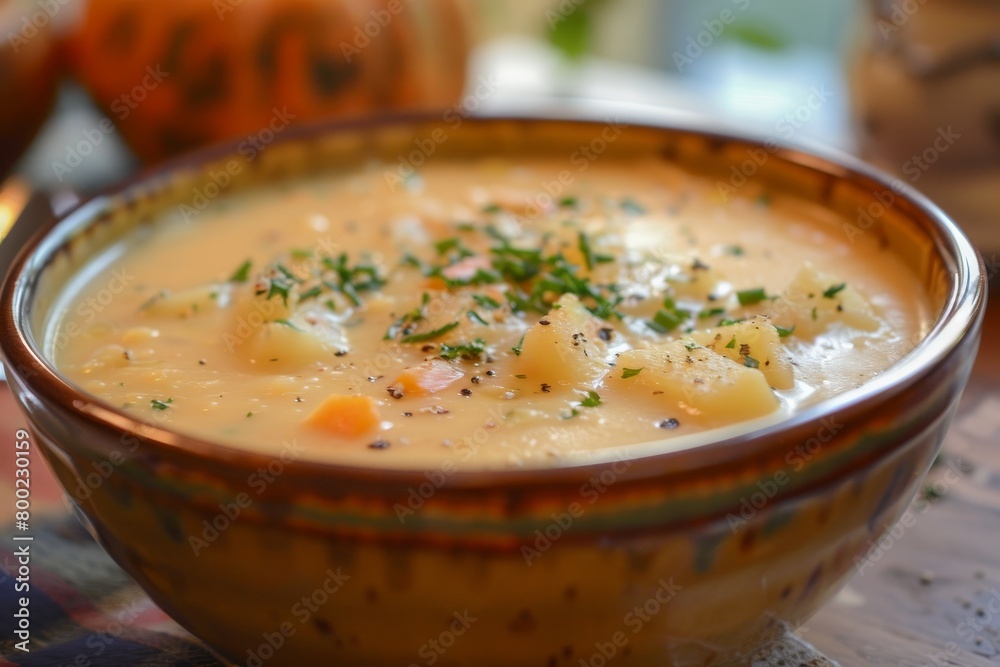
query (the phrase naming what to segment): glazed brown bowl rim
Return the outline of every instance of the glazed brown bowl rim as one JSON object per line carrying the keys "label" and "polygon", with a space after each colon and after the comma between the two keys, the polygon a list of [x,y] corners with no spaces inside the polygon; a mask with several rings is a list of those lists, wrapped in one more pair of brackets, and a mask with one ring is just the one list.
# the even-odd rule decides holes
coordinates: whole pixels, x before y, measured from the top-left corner
{"label": "glazed brown bowl rim", "polygon": [[[819,423],[825,417],[855,410],[912,385],[943,360],[983,318],[986,288],[985,264],[962,231],[935,204],[908,185],[851,156],[804,142],[776,142],[770,137],[731,128],[683,113],[647,112],[631,104],[622,124],[660,132],[693,135],[719,143],[759,147],[777,143],[773,158],[841,180],[860,182],[893,191],[928,220],[921,230],[953,277],[939,315],[917,347],[879,376],[856,388],[825,399],[775,423],[687,448],[670,450],[667,438],[630,446],[628,460],[644,463],[632,468],[634,477],[647,478],[692,468],[690,458],[704,459],[695,469],[723,466],[768,453],[770,440],[780,442],[779,434]],[[29,390],[73,412],[74,416],[115,432],[137,435],[143,443],[135,455],[152,454],[167,461],[174,457],[222,463],[251,471],[273,460],[274,456],[256,453],[149,423],[86,393],[60,374],[38,347],[29,325],[29,307],[38,278],[61,249],[108,210],[116,199],[167,180],[172,173],[201,168],[237,152],[239,139],[188,153],[143,171],[94,196],[40,227],[14,260],[0,290],[0,346],[9,374],[32,368],[31,377],[23,380]],[[460,470],[450,475],[447,486],[457,489],[582,483],[620,457],[621,447],[608,447],[585,460],[529,468]],[[389,114],[350,120],[325,121],[289,128],[274,143],[292,143],[347,133],[441,124],[441,114]],[[369,467],[303,459],[289,463],[289,470],[300,475],[413,487],[426,481],[425,469]],[[483,126],[493,123],[549,123],[588,126],[608,123],[608,119],[597,114],[561,109],[554,113],[538,112],[474,116],[463,122]]]}

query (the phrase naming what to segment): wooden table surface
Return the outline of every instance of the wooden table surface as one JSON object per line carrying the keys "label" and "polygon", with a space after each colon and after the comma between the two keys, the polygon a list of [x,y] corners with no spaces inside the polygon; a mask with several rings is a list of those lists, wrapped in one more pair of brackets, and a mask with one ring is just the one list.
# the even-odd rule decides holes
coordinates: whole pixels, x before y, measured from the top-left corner
{"label": "wooden table surface", "polygon": [[[1000,450],[995,446],[1000,438],[1000,280],[995,280],[979,357],[956,420],[946,440],[943,457],[928,477],[924,494],[913,502],[908,514],[858,567],[858,572],[847,588],[799,631],[800,636],[843,666],[930,667],[942,666],[985,667],[1000,665]],[[42,465],[32,466],[32,501],[36,507],[63,510],[59,489]],[[0,524],[10,524],[13,503],[13,449],[0,458]],[[5,386],[0,385],[0,439],[13,443],[15,430],[25,424]]]}

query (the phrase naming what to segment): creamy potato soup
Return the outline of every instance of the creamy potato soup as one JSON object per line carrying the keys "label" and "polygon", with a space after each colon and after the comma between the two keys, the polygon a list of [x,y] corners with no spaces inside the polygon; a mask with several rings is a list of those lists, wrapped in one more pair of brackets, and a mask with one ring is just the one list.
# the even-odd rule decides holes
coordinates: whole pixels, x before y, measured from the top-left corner
{"label": "creamy potato soup", "polygon": [[[217,200],[205,210],[173,209],[93,260],[47,336],[58,368],[87,392],[152,423],[246,449],[276,454],[292,442],[308,458],[353,464],[406,468],[535,466],[583,459],[600,448],[667,439],[738,423],[758,425],[867,382],[910,350],[929,326],[929,305],[912,273],[871,235],[848,240],[838,216],[818,206],[756,190],[753,183],[723,200],[715,183],[653,158],[620,162],[607,158],[566,180],[565,161],[437,161],[400,185],[378,164],[348,175],[327,175]],[[547,194],[563,175],[559,196]]]}

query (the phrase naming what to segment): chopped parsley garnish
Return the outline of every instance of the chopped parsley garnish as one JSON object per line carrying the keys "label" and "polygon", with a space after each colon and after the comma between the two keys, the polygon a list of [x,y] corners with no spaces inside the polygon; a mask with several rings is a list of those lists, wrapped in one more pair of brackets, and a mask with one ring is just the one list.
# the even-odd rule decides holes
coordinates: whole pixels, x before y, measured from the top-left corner
{"label": "chopped parsley garnish", "polygon": [[[301,277],[281,263],[272,264],[272,270],[258,284],[255,294],[270,299],[280,297],[287,307],[290,296],[297,292],[300,301],[317,298],[328,292],[340,292],[355,306],[360,306],[360,293],[382,287],[385,283],[374,266],[367,264],[349,265],[346,252],[335,258],[327,256],[320,257],[321,268],[306,277]],[[234,276],[234,280],[249,271],[249,260]],[[297,253],[301,256],[305,251],[292,251],[293,257]],[[327,300],[328,305],[334,302]],[[305,284],[311,285],[304,289]]]}
{"label": "chopped parsley garnish", "polygon": [[490,324],[484,319],[474,310],[469,310],[467,313],[468,320],[472,321],[477,322],[485,326]]}
{"label": "chopped parsley garnish", "polygon": [[744,320],[740,319],[725,318],[719,321],[718,326],[722,327],[727,326],[731,326],[742,322]]}
{"label": "chopped parsley garnish", "polygon": [[576,208],[579,204],[577,197],[569,196],[565,197],[559,201],[559,206],[563,208]]}
{"label": "chopped parsley garnish", "polygon": [[754,288],[737,292],[737,298],[741,306],[753,305],[768,299],[764,288]]}
{"label": "chopped parsley garnish", "polygon": [[724,308],[718,307],[710,309],[701,311],[698,315],[699,319],[706,319],[718,316],[723,314],[726,312]]}
{"label": "chopped parsley garnish", "polygon": [[628,379],[637,376],[644,368],[633,369],[631,368],[624,368],[621,377],[623,379]]}
{"label": "chopped parsley garnish", "polygon": [[794,325],[788,328],[776,325],[775,327],[779,336],[779,337],[783,338],[788,336],[792,334],[795,330],[796,326]]}
{"label": "chopped parsley garnish", "polygon": [[495,203],[490,203],[482,208],[482,212],[488,214],[496,214],[502,212],[502,208],[499,204]]}
{"label": "chopped parsley garnish", "polygon": [[230,277],[228,282],[243,283],[248,280],[252,264],[251,260],[247,259],[238,267]]}
{"label": "chopped parsley garnish", "polygon": [[322,258],[322,263],[325,269],[334,274],[335,281],[324,279],[323,284],[329,288],[340,292],[356,306],[360,305],[360,292],[378,290],[385,284],[385,280],[380,276],[376,268],[370,264],[358,264],[352,267],[348,263],[347,253],[342,253],[337,258],[327,257]]}
{"label": "chopped parsley garnish", "polygon": [[595,265],[599,263],[605,263],[614,261],[614,257],[610,255],[594,253],[587,235],[583,232],[579,232],[578,237],[578,247],[583,257],[588,270],[592,270]]}
{"label": "chopped parsley garnish", "polygon": [[472,299],[481,307],[488,310],[492,310],[500,308],[501,304],[494,299],[486,295],[477,294],[473,294]]}
{"label": "chopped parsley garnish", "polygon": [[602,402],[600,396],[596,391],[590,390],[585,398],[581,401],[580,405],[583,407],[595,407],[600,406]]}
{"label": "chopped parsley garnish", "polygon": [[395,338],[400,333],[407,335],[411,332],[414,325],[424,319],[424,310],[429,303],[431,298],[429,294],[424,292],[421,298],[421,304],[412,310],[404,314],[395,321],[388,329],[382,339],[387,340]]}
{"label": "chopped parsley garnish", "polygon": [[732,256],[742,256],[746,254],[742,246],[738,245],[725,246],[724,251],[725,253]]}
{"label": "chopped parsley garnish", "polygon": [[288,319],[276,319],[272,321],[276,324],[282,325],[297,331],[303,331]]}
{"label": "chopped parsley garnish", "polygon": [[316,285],[301,293],[299,297],[300,302],[319,297],[323,292],[322,286]]}
{"label": "chopped parsley garnish", "polygon": [[811,312],[811,319],[815,322],[818,318],[817,308],[815,307],[814,306]]}
{"label": "chopped parsley garnish", "polygon": [[734,349],[737,341],[736,336],[733,336],[731,340],[727,343],[726,348],[727,349]]}
{"label": "chopped parsley garnish", "polygon": [[258,288],[255,293],[258,295],[266,294],[266,299],[269,300],[276,296],[280,296],[284,305],[288,305],[288,298],[294,286],[295,285],[282,276],[274,276],[267,279],[267,287],[262,289]]}
{"label": "chopped parsley garnish", "polygon": [[759,362],[754,358],[748,355],[744,356],[744,366],[755,369],[759,368]]}
{"label": "chopped parsley garnish", "polygon": [[303,281],[297,275],[282,264],[280,262],[274,266],[282,275],[290,281],[294,283],[302,283]]}
{"label": "chopped parsley garnish", "polygon": [[656,314],[653,319],[646,322],[647,326],[657,332],[663,334],[670,332],[688,319],[690,313],[678,308],[672,299],[668,298],[663,301],[663,307]]}
{"label": "chopped parsley garnish", "polygon": [[172,398],[169,398],[165,401],[161,401],[157,399],[151,399],[151,407],[155,410],[162,411],[168,409],[173,401],[172,402]]}
{"label": "chopped parsley garnish", "polygon": [[457,321],[453,321],[433,330],[426,332],[406,335],[401,340],[402,343],[412,343],[425,342],[439,337],[458,327],[460,323]]}
{"label": "chopped parsley garnish", "polygon": [[[540,248],[524,248],[514,245],[511,240],[494,226],[488,225],[483,228],[484,233],[496,242],[489,250],[491,268],[479,268],[471,278],[455,279],[444,275],[445,266],[420,266],[425,276],[439,278],[449,288],[507,282],[512,288],[506,291],[505,296],[513,311],[547,313],[562,295],[570,293],[578,296],[588,310],[597,317],[604,319],[621,316],[617,309],[623,298],[617,294],[617,285],[600,285],[578,275],[580,267],[569,262],[561,252],[547,256]],[[584,237],[582,241],[585,258],[591,264],[613,261],[613,257],[592,253],[588,242]],[[496,300],[488,297],[474,297],[481,306],[494,308],[500,305]]]}
{"label": "chopped parsley garnish", "polygon": [[472,256],[476,254],[462,245],[461,240],[456,237],[445,239],[434,243],[438,256],[445,256],[451,253],[456,260]]}
{"label": "chopped parsley garnish", "polygon": [[688,341],[684,343],[684,346],[687,351],[691,351],[699,347],[700,347],[699,344],[694,341]]}
{"label": "chopped parsley garnish", "polygon": [[841,291],[846,288],[846,283],[842,283],[831,286],[823,292],[823,296],[828,299],[832,299]]}
{"label": "chopped parsley garnish", "polygon": [[441,345],[439,356],[446,359],[451,360],[458,358],[469,360],[478,359],[484,355],[487,347],[486,341],[481,338],[476,338],[473,341],[453,346],[446,344]]}
{"label": "chopped parsley garnish", "polygon": [[516,356],[520,356],[522,352],[523,343],[526,334],[523,333],[517,345],[511,348],[511,350]]}

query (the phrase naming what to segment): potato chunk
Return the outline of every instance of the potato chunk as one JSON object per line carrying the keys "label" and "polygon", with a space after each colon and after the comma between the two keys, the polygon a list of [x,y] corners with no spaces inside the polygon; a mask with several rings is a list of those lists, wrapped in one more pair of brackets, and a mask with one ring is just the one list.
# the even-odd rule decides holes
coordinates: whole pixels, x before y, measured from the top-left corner
{"label": "potato chunk", "polygon": [[[264,322],[256,328],[250,327],[251,332],[245,340],[245,344],[239,345],[240,352],[261,371],[272,372],[290,372],[315,362],[333,359],[334,352],[318,337],[311,332],[298,327],[292,321]],[[237,329],[237,336],[230,339],[236,341],[233,350],[240,340],[239,336],[242,332]],[[227,339],[227,345],[232,343]]]}
{"label": "potato chunk", "polygon": [[221,308],[228,304],[232,290],[231,285],[225,284],[212,283],[174,292],[164,290],[155,295],[141,306],[141,310],[146,316],[164,318],[186,318]]}
{"label": "potato chunk", "polygon": [[724,356],[741,365],[756,363],[772,388],[788,389],[794,386],[794,372],[788,354],[781,341],[778,331],[768,318],[758,316],[752,319],[730,325],[690,334],[691,339],[715,352]]}
{"label": "potato chunk", "polygon": [[606,325],[587,310],[575,295],[565,294],[557,301],[552,310],[527,329],[520,347],[521,352],[514,362],[514,373],[526,375],[531,381],[548,383],[553,389],[568,389],[581,384],[592,384],[607,372],[608,366],[605,360],[608,351],[607,345],[601,336],[601,329]]}
{"label": "potato chunk", "polygon": [[689,350],[684,341],[676,340],[649,348],[629,350],[621,354],[616,368],[607,377],[604,384],[613,390],[640,396],[651,396],[653,400],[670,408],[669,413],[679,412],[706,418],[717,424],[728,424],[769,414],[779,407],[779,402],[761,371],[738,363],[705,347],[694,347]]}
{"label": "potato chunk", "polygon": [[880,322],[867,300],[848,283],[830,275],[822,273],[808,262],[785,290],[771,305],[767,312],[773,321],[783,326],[795,326],[795,336],[809,341],[838,323],[858,330],[872,332],[879,328]]}

